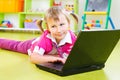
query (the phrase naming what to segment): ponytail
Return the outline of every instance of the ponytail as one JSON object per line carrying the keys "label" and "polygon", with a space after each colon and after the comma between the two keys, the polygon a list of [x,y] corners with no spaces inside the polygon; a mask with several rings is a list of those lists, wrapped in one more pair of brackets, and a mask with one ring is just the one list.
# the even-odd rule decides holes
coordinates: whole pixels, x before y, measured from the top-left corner
{"label": "ponytail", "polygon": [[38,20],[36,24],[37,24],[37,25],[43,34],[44,30],[42,26],[43,20]]}
{"label": "ponytail", "polygon": [[69,14],[76,20],[76,21],[78,25],[78,16],[76,14],[72,13]]}

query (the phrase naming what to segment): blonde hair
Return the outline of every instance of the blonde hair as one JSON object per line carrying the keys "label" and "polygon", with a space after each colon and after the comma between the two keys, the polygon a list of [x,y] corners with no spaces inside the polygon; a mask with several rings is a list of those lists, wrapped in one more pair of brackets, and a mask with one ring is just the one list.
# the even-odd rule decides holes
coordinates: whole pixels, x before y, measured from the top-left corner
{"label": "blonde hair", "polygon": [[[65,9],[59,6],[54,6],[50,8],[49,8],[46,13],[44,17],[44,20],[47,25],[47,20],[52,18],[54,21],[59,21],[59,15],[62,14],[65,16],[69,24],[70,22],[69,13],[66,11],[65,10]],[[42,24],[43,20],[38,20],[37,23],[38,27],[40,28],[41,32],[44,32],[44,30],[42,26]],[[70,14],[76,21],[78,24],[78,18],[76,14],[72,13],[70,13]]]}

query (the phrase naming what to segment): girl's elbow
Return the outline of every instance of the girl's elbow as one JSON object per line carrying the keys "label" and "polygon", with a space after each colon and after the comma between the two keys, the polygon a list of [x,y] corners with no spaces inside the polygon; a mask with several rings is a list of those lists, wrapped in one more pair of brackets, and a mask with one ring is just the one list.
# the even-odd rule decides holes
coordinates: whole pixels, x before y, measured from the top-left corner
{"label": "girl's elbow", "polygon": [[35,64],[40,64],[41,62],[40,57],[41,56],[35,53],[34,53],[30,55],[30,62],[34,63]]}

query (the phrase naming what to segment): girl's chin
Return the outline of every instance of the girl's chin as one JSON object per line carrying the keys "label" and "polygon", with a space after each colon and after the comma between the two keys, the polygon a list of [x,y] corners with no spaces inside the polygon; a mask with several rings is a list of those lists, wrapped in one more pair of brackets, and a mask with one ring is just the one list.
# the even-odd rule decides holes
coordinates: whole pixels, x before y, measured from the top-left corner
{"label": "girl's chin", "polygon": [[64,35],[57,35],[56,38],[57,40],[61,40],[66,36]]}
{"label": "girl's chin", "polygon": [[60,37],[56,37],[57,40],[61,40],[65,37],[62,36]]}

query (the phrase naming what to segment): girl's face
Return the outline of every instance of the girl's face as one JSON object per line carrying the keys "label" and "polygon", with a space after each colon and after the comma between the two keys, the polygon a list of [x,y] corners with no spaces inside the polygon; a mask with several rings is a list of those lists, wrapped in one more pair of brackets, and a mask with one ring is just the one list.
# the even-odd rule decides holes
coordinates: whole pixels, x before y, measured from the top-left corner
{"label": "girl's face", "polygon": [[56,40],[58,44],[65,36],[68,30],[70,25],[67,20],[65,16],[66,15],[61,14],[60,16],[59,14],[59,19],[60,20],[56,21],[53,19],[52,18],[47,20],[47,25],[52,37],[54,37]]}

